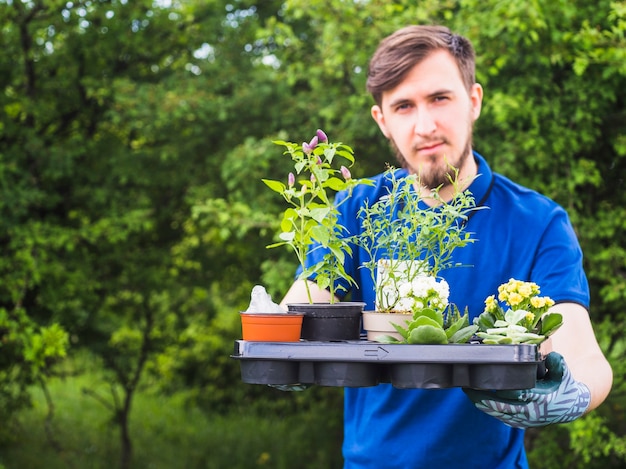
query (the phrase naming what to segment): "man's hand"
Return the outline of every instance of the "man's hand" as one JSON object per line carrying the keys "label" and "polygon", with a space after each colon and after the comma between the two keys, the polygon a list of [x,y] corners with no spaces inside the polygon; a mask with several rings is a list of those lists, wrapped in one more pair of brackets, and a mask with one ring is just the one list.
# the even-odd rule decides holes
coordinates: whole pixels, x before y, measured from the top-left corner
{"label": "man's hand", "polygon": [[463,390],[479,409],[513,427],[524,428],[543,426],[555,423],[569,422],[578,418],[584,414],[590,403],[590,392],[586,385],[573,379],[569,370],[562,356],[555,352],[551,352],[546,359],[547,372],[544,378],[538,381],[535,388],[524,390],[483,391],[471,389]]}

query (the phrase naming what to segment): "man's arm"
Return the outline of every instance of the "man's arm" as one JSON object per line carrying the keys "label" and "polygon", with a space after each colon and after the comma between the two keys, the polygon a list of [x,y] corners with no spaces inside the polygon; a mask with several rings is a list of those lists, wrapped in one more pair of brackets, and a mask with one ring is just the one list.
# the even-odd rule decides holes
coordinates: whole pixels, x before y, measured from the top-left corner
{"label": "man's arm", "polygon": [[[283,308],[287,308],[286,304],[295,303],[310,303],[307,294],[305,282],[304,280],[296,280],[292,285],[280,304]],[[326,303],[330,302],[331,296],[330,292],[324,289],[320,289],[316,283],[307,280],[313,303]]]}
{"label": "man's arm", "polygon": [[563,324],[549,340],[552,350],[562,355],[574,379],[585,384],[589,388],[591,399],[588,411],[598,407],[606,398],[610,392],[613,380],[613,375],[611,367],[602,352],[595,336],[588,312],[583,306],[573,303],[561,303],[552,307],[550,311],[562,314],[563,318]]}

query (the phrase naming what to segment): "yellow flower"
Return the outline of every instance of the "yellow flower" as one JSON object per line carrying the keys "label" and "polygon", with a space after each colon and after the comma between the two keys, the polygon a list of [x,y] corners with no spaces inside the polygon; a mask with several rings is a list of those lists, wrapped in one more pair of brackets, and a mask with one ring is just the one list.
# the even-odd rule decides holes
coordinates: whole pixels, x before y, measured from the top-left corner
{"label": "yellow flower", "polygon": [[524,300],[524,297],[518,293],[514,292],[510,294],[508,298],[508,302],[511,307],[518,305]]}
{"label": "yellow flower", "polygon": [[541,308],[544,306],[545,302],[544,303],[544,298],[540,297],[532,297],[530,300],[530,304],[535,308]]}
{"label": "yellow flower", "polygon": [[532,322],[534,320],[535,316],[535,314],[531,312],[527,312],[526,316],[525,314],[525,318],[528,322]]}
{"label": "yellow flower", "polygon": [[526,298],[529,298],[532,294],[532,288],[530,283],[524,283],[519,286],[518,290],[519,294]]}
{"label": "yellow flower", "polygon": [[485,311],[492,312],[496,311],[497,305],[495,298],[495,295],[491,295],[485,299]]}
{"label": "yellow flower", "polygon": [[536,308],[548,308],[554,305],[554,301],[549,297],[533,297],[530,301],[531,305]]}

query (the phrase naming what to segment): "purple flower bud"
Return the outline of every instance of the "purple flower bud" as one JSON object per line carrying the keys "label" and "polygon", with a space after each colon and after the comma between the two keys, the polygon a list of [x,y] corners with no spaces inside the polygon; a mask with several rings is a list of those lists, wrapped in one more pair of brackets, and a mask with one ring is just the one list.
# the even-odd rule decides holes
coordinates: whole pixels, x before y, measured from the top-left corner
{"label": "purple flower bud", "polygon": [[295,182],[295,177],[293,173],[291,171],[288,176],[288,184],[290,188],[294,186]]}
{"label": "purple flower bud", "polygon": [[302,147],[303,152],[308,155],[314,150],[312,149],[308,142],[303,142]]}
{"label": "purple flower bud", "polygon": [[314,136],[309,143],[309,147],[313,150],[317,147],[318,143],[318,137],[316,136]]}
{"label": "purple flower bud", "polygon": [[311,174],[310,179],[311,182],[314,183],[315,183],[316,179],[314,174]]}
{"label": "purple flower bud", "polygon": [[328,142],[328,138],[326,134],[320,129],[318,129],[317,132],[317,136],[320,143],[326,143]]}
{"label": "purple flower bud", "polygon": [[317,164],[320,165],[323,163],[323,162],[320,156],[318,154],[317,160]]}
{"label": "purple flower bud", "polygon": [[345,180],[350,180],[351,178],[351,174],[348,168],[344,166],[341,166],[340,170]]}

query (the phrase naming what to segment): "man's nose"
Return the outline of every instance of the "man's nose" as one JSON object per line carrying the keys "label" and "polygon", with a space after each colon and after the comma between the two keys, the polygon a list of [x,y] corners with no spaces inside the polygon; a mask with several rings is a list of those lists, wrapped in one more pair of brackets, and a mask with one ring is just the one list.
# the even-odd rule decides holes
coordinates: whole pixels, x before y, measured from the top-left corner
{"label": "man's nose", "polygon": [[435,131],[436,127],[436,121],[434,116],[427,108],[421,108],[416,110],[414,129],[415,134],[420,135],[431,135]]}

